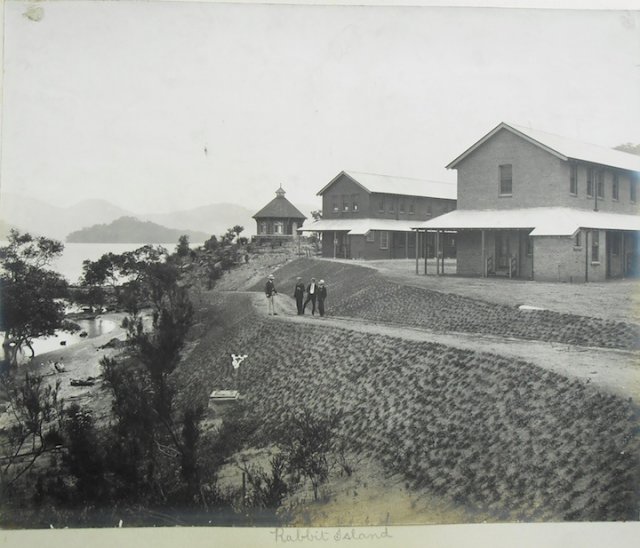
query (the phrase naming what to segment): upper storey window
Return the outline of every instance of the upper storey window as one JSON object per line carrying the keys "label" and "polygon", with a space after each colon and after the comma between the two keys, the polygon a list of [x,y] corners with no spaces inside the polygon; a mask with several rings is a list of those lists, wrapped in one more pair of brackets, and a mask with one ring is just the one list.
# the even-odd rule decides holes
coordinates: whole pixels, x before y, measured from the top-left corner
{"label": "upper storey window", "polygon": [[597,175],[597,197],[603,199],[604,199],[605,195],[604,172],[603,170],[598,170]]}
{"label": "upper storey window", "polygon": [[499,165],[500,171],[500,196],[512,196],[512,164]]}
{"label": "upper storey window", "polygon": [[586,193],[587,197],[593,197],[594,193],[594,169],[592,168],[588,168],[587,173],[586,189]]}
{"label": "upper storey window", "polygon": [[570,164],[570,186],[569,190],[571,195],[577,196],[578,190],[578,172],[576,164]]}
{"label": "upper storey window", "polygon": [[617,173],[613,173],[612,190],[612,198],[615,202],[619,200],[619,178]]}
{"label": "upper storey window", "polygon": [[630,182],[630,201],[633,203],[637,202],[636,201],[637,191],[637,177],[636,179],[632,179]]}

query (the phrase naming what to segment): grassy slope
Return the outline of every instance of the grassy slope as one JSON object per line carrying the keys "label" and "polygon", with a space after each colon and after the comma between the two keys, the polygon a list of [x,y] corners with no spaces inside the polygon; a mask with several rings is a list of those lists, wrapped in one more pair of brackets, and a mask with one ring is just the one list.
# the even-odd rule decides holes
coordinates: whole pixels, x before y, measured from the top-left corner
{"label": "grassy slope", "polygon": [[[456,502],[460,506],[507,520],[602,520],[637,518],[637,423],[629,404],[615,397],[603,395],[591,387],[523,362],[515,362],[493,355],[451,349],[437,344],[417,343],[320,326],[313,330],[303,326],[269,322],[253,313],[247,294],[208,294],[217,307],[207,311],[200,328],[200,341],[178,371],[178,378],[188,387],[185,395],[193,402],[205,403],[211,389],[239,386],[249,406],[260,420],[262,434],[267,438],[287,423],[287,414],[308,406],[319,413],[330,409],[345,411],[343,431],[355,451],[382,462],[390,472],[403,472],[412,486]],[[231,375],[230,353],[248,354],[237,381]]]}
{"label": "grassy slope", "polygon": [[[405,286],[387,281],[374,270],[356,265],[309,259],[300,259],[287,264],[276,272],[277,286],[281,292],[292,293],[296,276],[302,276],[306,284],[312,275],[318,280],[324,277],[328,287],[328,306],[330,314],[357,317],[369,320],[390,322],[427,328],[436,331],[451,331],[468,332],[579,345],[619,348],[637,348],[640,344],[640,330],[635,325],[549,311],[521,311],[516,308],[431,290]],[[253,286],[252,290],[262,290],[262,282]]]}

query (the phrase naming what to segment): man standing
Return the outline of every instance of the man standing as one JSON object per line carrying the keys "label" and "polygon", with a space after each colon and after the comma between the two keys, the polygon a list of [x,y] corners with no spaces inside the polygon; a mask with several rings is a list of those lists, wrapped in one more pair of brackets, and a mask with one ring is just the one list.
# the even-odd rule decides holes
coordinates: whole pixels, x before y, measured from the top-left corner
{"label": "man standing", "polygon": [[307,297],[304,303],[303,308],[303,314],[306,307],[311,300],[312,304],[312,315],[316,314],[315,313],[316,305],[316,300],[317,286],[315,280],[315,278],[311,278],[311,282],[307,287]]}
{"label": "man standing", "polygon": [[268,315],[278,315],[275,311],[274,301],[274,297],[277,293],[273,280],[274,280],[274,276],[269,274],[265,287],[265,292],[268,302]]}
{"label": "man standing", "polygon": [[305,287],[301,277],[297,277],[296,285],[294,292],[294,298],[296,299],[297,311],[298,315],[303,315],[304,313],[303,301],[305,289]]}
{"label": "man standing", "polygon": [[320,316],[323,317],[325,311],[324,306],[324,302],[327,296],[327,291],[324,280],[320,280],[317,290],[317,294],[318,308]]}

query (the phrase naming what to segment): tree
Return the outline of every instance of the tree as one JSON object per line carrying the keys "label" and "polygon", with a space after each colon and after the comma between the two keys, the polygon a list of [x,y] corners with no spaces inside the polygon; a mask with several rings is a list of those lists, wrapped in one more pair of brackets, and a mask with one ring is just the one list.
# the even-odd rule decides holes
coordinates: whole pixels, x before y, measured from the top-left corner
{"label": "tree", "polygon": [[16,230],[11,230],[9,237],[9,245],[0,249],[0,261],[3,271],[0,275],[0,300],[2,307],[0,317],[0,328],[4,333],[3,345],[7,359],[12,366],[17,365],[18,353],[25,345],[35,355],[32,345],[32,339],[54,335],[57,330],[73,330],[74,328],[64,322],[64,303],[59,299],[67,295],[67,284],[63,277],[48,268],[50,261],[62,253],[63,246],[61,242],[43,237],[34,237],[27,233],[23,234]]}
{"label": "tree", "polygon": [[640,155],[640,144],[626,143],[614,147],[614,149],[636,155]]}
{"label": "tree", "polygon": [[322,219],[322,210],[313,210],[312,212],[311,210],[311,215],[315,222],[321,219]]}
{"label": "tree", "polygon": [[182,235],[179,237],[179,241],[176,247],[176,255],[181,258],[185,258],[189,256],[190,252],[189,239],[188,235]]}
{"label": "tree", "polygon": [[[10,448],[2,472],[2,476],[9,485],[13,484],[33,466],[38,458],[54,445],[59,438],[59,421],[62,417],[63,411],[63,402],[58,397],[60,381],[56,382],[55,386],[46,385],[41,376],[26,374],[23,382],[17,382],[13,379],[8,377],[3,378],[4,388],[8,399],[10,412],[13,416],[14,421],[9,430],[9,440]],[[26,462],[22,461],[26,456]]]}
{"label": "tree", "polygon": [[342,413],[332,412],[324,416],[315,414],[307,408],[292,416],[283,439],[289,470],[296,475],[305,477],[311,482],[315,501],[318,499],[319,487],[328,479],[332,456],[338,447],[339,441],[337,430],[342,418]]}
{"label": "tree", "polygon": [[243,227],[239,225],[235,225],[231,230],[236,234],[236,238],[239,239],[240,234],[244,231],[244,227]]}

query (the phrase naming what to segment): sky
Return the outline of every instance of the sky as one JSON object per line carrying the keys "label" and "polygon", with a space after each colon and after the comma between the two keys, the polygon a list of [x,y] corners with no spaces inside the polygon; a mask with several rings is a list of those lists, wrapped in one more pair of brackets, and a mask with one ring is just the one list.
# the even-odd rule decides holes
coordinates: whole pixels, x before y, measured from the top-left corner
{"label": "sky", "polygon": [[640,11],[617,11],[411,7],[311,6],[152,2],[9,2],[4,3],[3,97],[0,190],[62,206],[97,197],[139,213],[168,212],[212,203],[233,202],[257,210],[270,201],[281,184],[294,204],[321,204],[316,193],[343,169],[453,182],[457,174],[443,167],[503,120],[605,146],[640,141]]}

